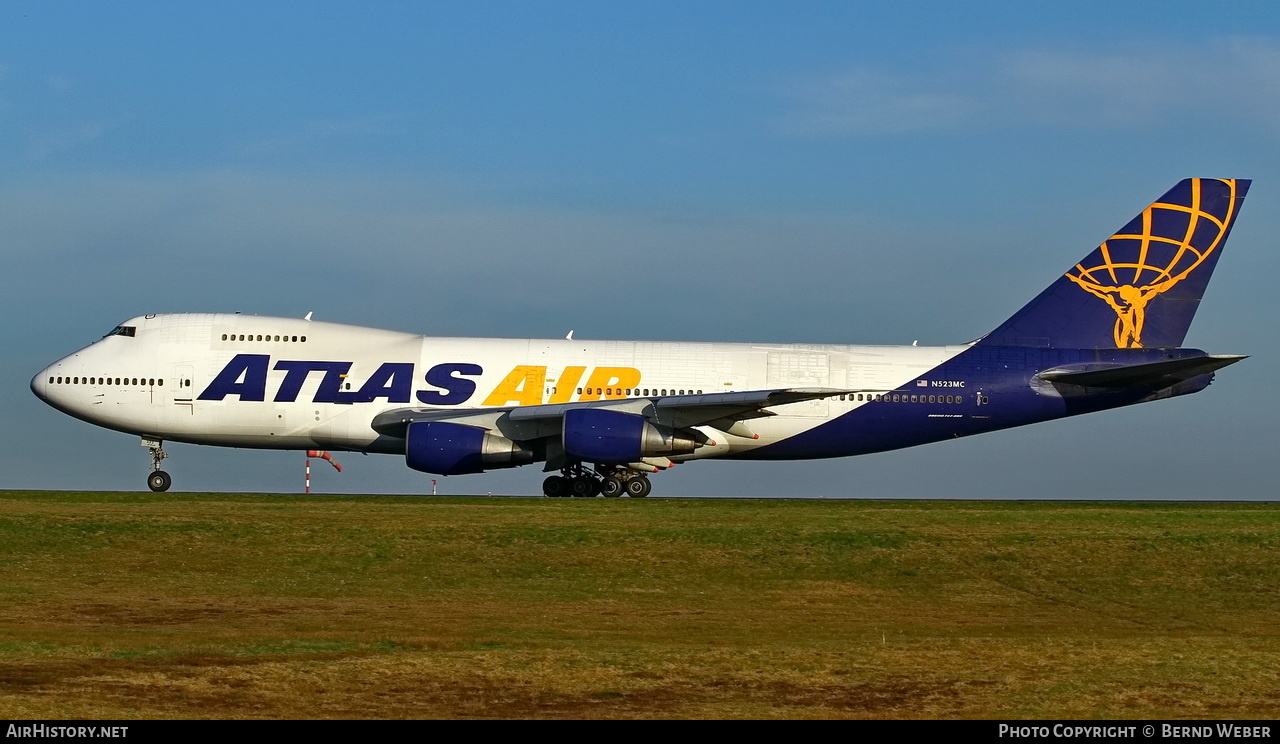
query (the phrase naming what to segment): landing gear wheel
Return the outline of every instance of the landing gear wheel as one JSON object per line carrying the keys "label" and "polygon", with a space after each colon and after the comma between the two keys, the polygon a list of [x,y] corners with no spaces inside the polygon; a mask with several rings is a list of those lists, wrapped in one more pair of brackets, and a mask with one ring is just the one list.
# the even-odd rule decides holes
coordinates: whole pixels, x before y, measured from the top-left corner
{"label": "landing gear wheel", "polygon": [[638,476],[626,482],[626,490],[630,498],[643,498],[648,496],[651,491],[652,486],[648,478],[644,476]]}
{"label": "landing gear wheel", "polygon": [[166,471],[156,470],[148,477],[148,486],[152,492],[165,492],[170,488],[172,481],[171,477]]}
{"label": "landing gear wheel", "polygon": [[620,497],[626,488],[626,482],[617,476],[610,475],[602,479],[600,486],[600,491],[601,495],[607,498],[615,498]]}
{"label": "landing gear wheel", "polygon": [[581,476],[583,477],[572,478],[570,489],[572,497],[595,497],[599,492],[599,485],[595,478],[590,476]]}
{"label": "landing gear wheel", "polygon": [[141,439],[141,444],[148,449],[152,460],[152,472],[147,481],[149,489],[153,492],[164,492],[170,488],[172,481],[170,475],[160,469],[163,461],[169,454],[162,449],[162,440],[144,436]]}
{"label": "landing gear wheel", "polygon": [[568,479],[561,476],[550,476],[544,480],[542,487],[544,495],[551,498],[565,497],[570,495],[570,484]]}

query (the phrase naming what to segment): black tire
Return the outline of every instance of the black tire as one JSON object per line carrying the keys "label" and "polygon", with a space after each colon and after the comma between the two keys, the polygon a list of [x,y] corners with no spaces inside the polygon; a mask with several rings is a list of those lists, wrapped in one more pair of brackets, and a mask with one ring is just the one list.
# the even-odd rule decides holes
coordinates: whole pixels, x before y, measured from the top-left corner
{"label": "black tire", "polygon": [[164,492],[168,490],[172,483],[172,477],[165,471],[158,470],[151,473],[147,482],[149,489],[154,492]]}
{"label": "black tire", "polygon": [[643,476],[637,476],[626,483],[626,490],[630,498],[644,498],[648,496],[652,489],[652,485],[647,477]]}
{"label": "black tire", "polygon": [[565,497],[570,495],[570,485],[567,479],[561,476],[550,476],[544,480],[542,487],[544,495],[551,498]]}
{"label": "black tire", "polygon": [[572,497],[593,497],[597,495],[599,491],[599,487],[595,478],[590,476],[583,476],[571,479],[570,489]]}
{"label": "black tire", "polygon": [[626,489],[626,483],[620,478],[616,476],[607,476],[602,481],[600,485],[600,491],[601,495],[607,498],[616,498],[621,496]]}

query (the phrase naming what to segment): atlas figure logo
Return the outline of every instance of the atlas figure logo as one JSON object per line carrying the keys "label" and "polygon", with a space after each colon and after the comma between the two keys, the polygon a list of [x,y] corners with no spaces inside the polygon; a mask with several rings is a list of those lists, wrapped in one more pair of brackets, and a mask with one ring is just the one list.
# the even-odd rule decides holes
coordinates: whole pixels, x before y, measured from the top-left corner
{"label": "atlas figure logo", "polygon": [[[281,360],[271,367],[269,354],[239,354],[226,365],[199,396],[198,400],[221,401],[236,395],[240,401],[266,401],[269,368],[285,373],[271,400],[278,403],[296,402],[306,381],[316,372],[321,376],[311,402],[348,404],[371,403],[381,398],[390,403],[410,403],[413,398],[423,405],[451,406],[469,402],[476,392],[477,379],[485,373],[479,364],[458,362],[433,365],[423,377],[431,389],[414,390],[415,364],[407,362],[387,362],[380,365],[356,391],[345,390],[353,363],[345,361]],[[575,392],[587,371],[586,366],[565,367],[557,380],[548,380],[546,365],[518,365],[511,370],[481,402],[485,406],[530,405],[627,397],[623,391],[639,387],[641,379],[640,370],[628,367],[595,367],[579,392]],[[553,381],[556,385],[547,394],[547,385]]]}
{"label": "atlas figure logo", "polygon": [[1067,278],[1108,304],[1117,316],[1113,332],[1115,345],[1119,348],[1141,348],[1143,331],[1148,311],[1154,301],[1171,290],[1207,261],[1220,246],[1233,220],[1238,185],[1235,180],[1222,181],[1230,190],[1230,198],[1207,205],[1202,201],[1203,179],[1190,179],[1186,191],[1170,191],[1171,200],[1154,203],[1121,231],[1102,243],[1096,251],[1066,274]]}

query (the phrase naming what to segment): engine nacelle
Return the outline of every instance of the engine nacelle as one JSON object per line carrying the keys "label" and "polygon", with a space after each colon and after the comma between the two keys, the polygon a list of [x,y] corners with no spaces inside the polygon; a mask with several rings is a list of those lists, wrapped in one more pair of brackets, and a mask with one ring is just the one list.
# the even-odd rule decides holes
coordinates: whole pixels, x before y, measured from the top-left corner
{"label": "engine nacelle", "polygon": [[576,408],[565,412],[563,423],[563,443],[566,454],[571,458],[585,462],[603,464],[622,464],[639,461],[642,457],[650,457],[692,453],[698,445],[694,438],[665,427],[656,426],[640,415],[598,408]]}
{"label": "engine nacelle", "polygon": [[452,475],[478,473],[488,469],[499,469],[527,464],[534,461],[534,453],[523,445],[479,427],[447,422],[415,422],[408,425],[406,436],[406,463],[412,469],[433,474]]}

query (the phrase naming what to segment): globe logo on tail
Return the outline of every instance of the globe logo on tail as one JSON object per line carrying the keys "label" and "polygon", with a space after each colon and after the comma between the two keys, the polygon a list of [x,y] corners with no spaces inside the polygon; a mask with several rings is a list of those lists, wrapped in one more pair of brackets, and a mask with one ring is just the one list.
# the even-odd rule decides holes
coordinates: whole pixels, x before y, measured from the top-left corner
{"label": "globe logo on tail", "polygon": [[[1191,179],[1189,192],[1178,195],[1186,199],[1154,202],[1135,220],[1103,243],[1095,252],[1067,273],[1066,277],[1086,291],[1107,303],[1115,313],[1114,340],[1117,348],[1141,348],[1143,329],[1150,304],[1196,271],[1219,248],[1232,221],[1235,198],[1226,199],[1222,214],[1215,214],[1202,207],[1202,179]],[[1237,191],[1235,180],[1225,181],[1233,197]]]}

